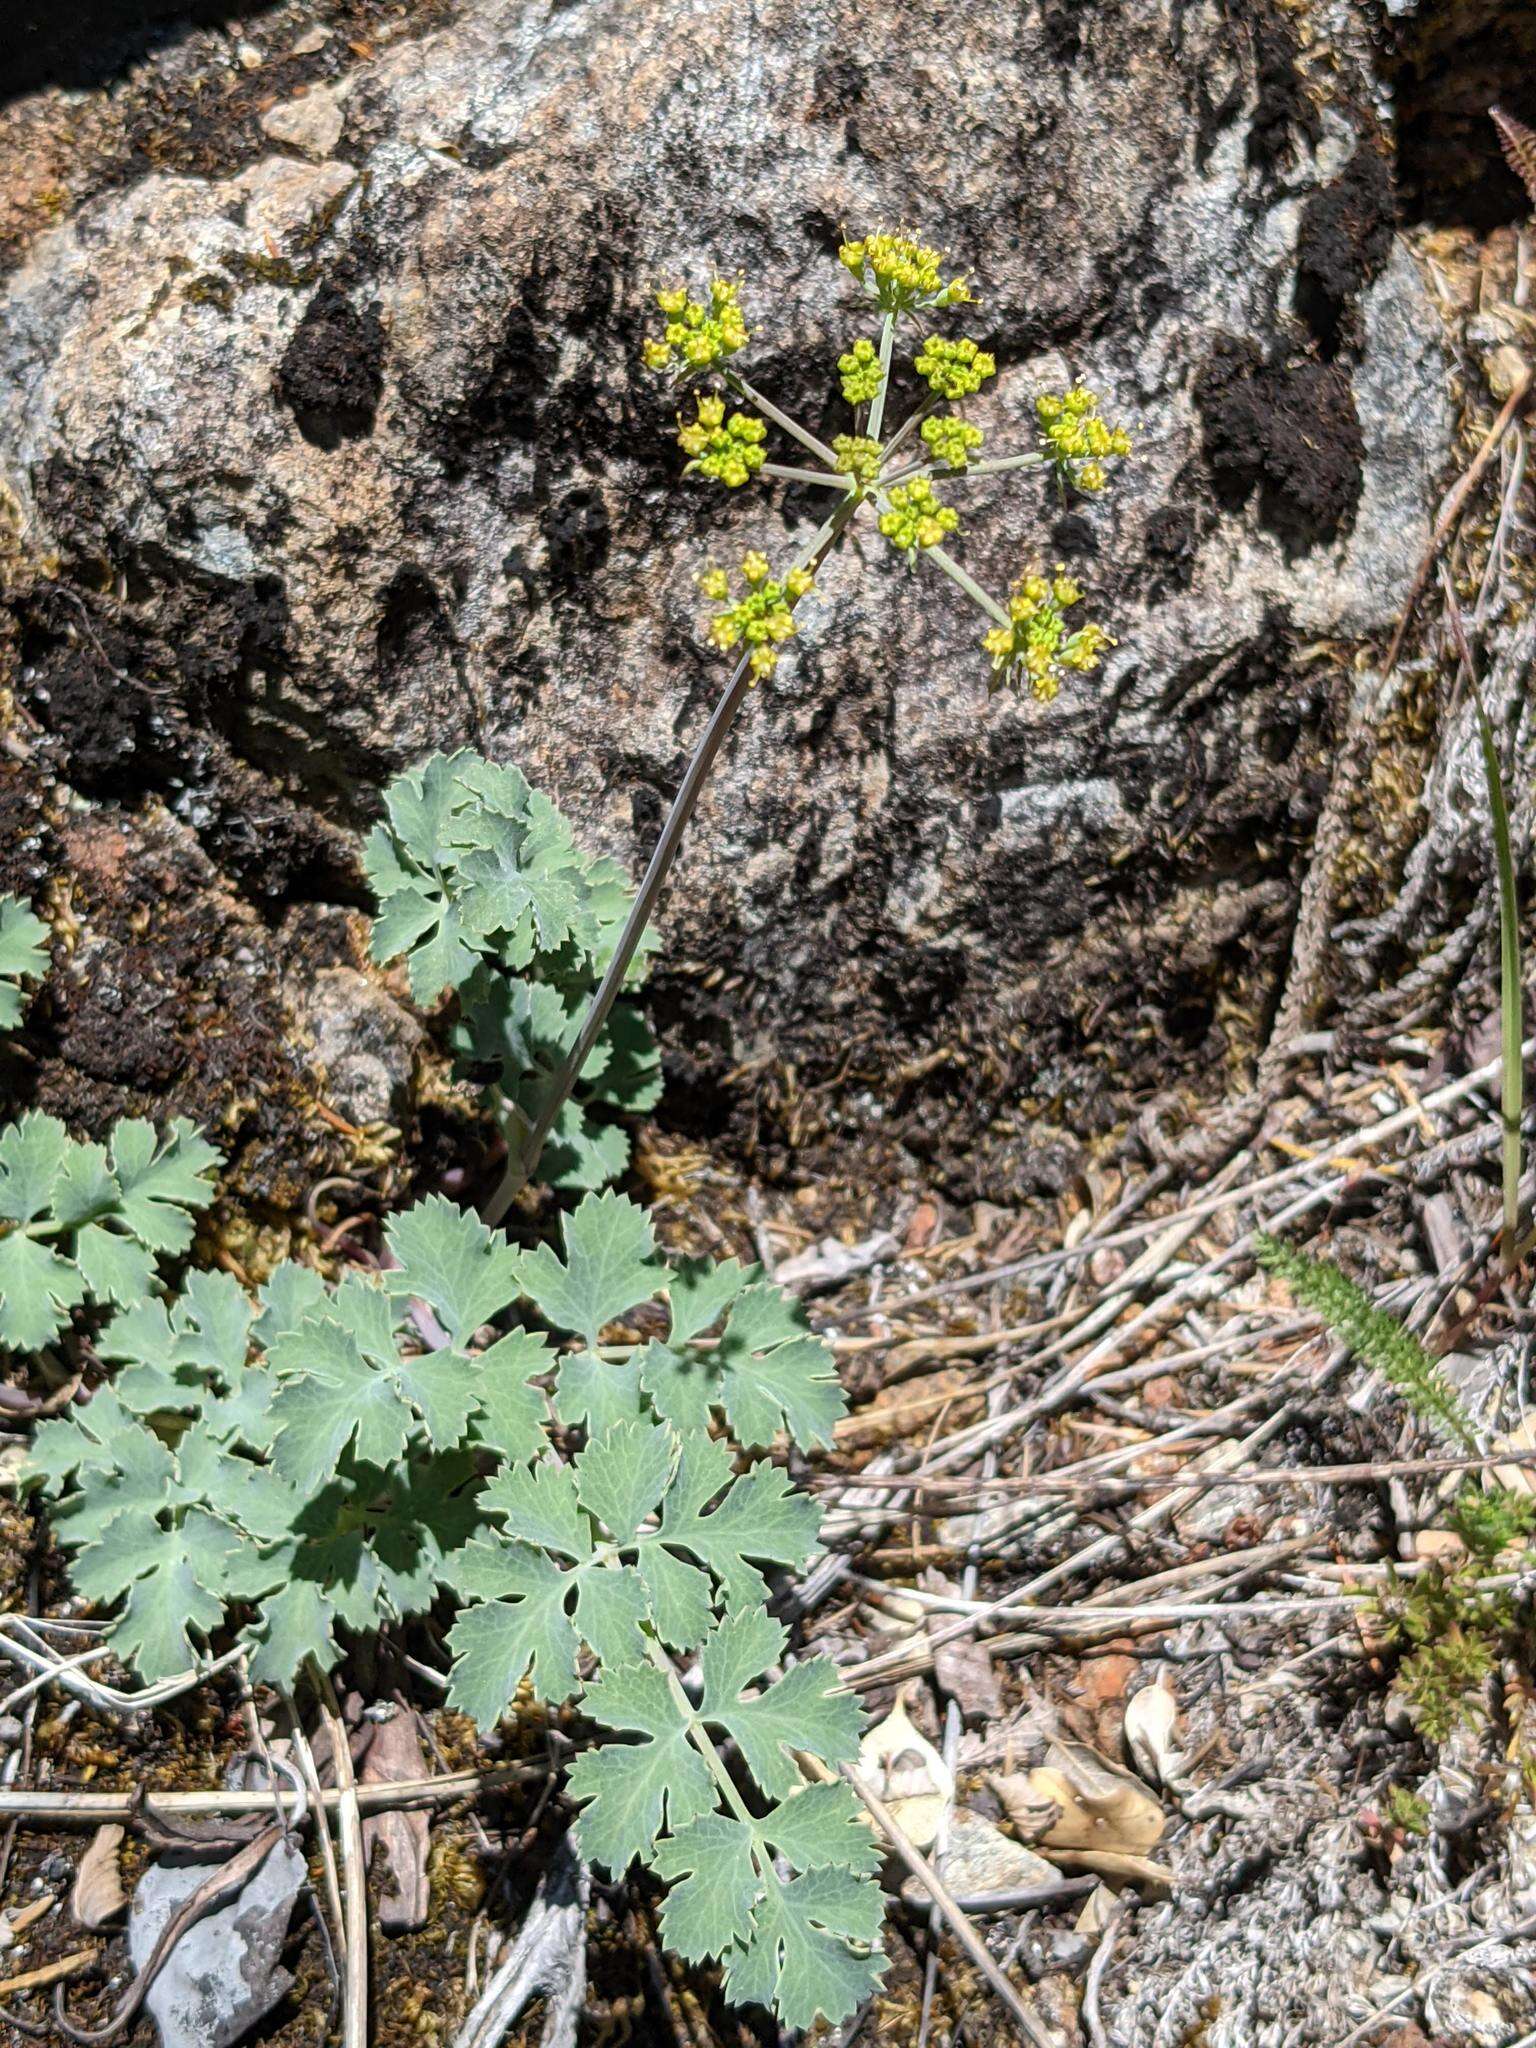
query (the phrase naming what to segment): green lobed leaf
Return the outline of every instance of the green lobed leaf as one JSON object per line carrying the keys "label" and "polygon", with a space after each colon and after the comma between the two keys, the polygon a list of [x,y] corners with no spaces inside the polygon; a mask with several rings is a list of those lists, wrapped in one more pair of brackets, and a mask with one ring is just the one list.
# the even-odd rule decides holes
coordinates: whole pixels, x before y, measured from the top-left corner
{"label": "green lobed leaf", "polygon": [[[767,1445],[782,1428],[800,1445],[829,1444],[846,1404],[831,1351],[808,1330],[798,1303],[776,1287],[751,1281],[734,1260],[710,1270],[698,1262],[679,1272],[670,1286],[673,1330],[668,1343],[651,1342],[639,1357],[642,1384],[654,1408],[681,1429],[706,1428],[712,1409],[722,1408],[742,1446]],[[729,1309],[721,1338],[705,1347],[692,1341]]]}
{"label": "green lobed leaf", "polygon": [[49,1344],[68,1321],[70,1310],[85,1299],[86,1286],[76,1266],[47,1246],[16,1231],[0,1238],[0,1347],[33,1353]]}
{"label": "green lobed leaf", "polygon": [[464,1346],[479,1328],[507,1309],[519,1295],[519,1256],[500,1231],[491,1231],[476,1216],[433,1194],[390,1221],[385,1236],[398,1268],[384,1274],[384,1284],[393,1296],[419,1297],[430,1305],[455,1343]]}
{"label": "green lobed leaf", "polygon": [[72,1145],[65,1125],[52,1115],[31,1111],[0,1131],[0,1219],[28,1222],[47,1215]]}
{"label": "green lobed leaf", "polygon": [[194,1232],[193,1216],[210,1202],[215,1188],[208,1176],[218,1169],[220,1155],[187,1119],[175,1119],[161,1138],[149,1122],[131,1118],[116,1124],[110,1147],[112,1171],[119,1187],[118,1211],[126,1227],[143,1245],[157,1252],[183,1252],[190,1246]]}
{"label": "green lobed leaf", "polygon": [[743,1688],[780,1657],[787,1633],[758,1607],[725,1617],[707,1640],[699,1657],[704,1686],[701,1715],[727,1730],[766,1797],[782,1801],[804,1782],[792,1752],[806,1750],[830,1765],[854,1759],[858,1753],[862,1716],[856,1696],[841,1690],[837,1668],[825,1657],[811,1658],[751,1697],[741,1697]]}
{"label": "green lobed leaf", "polygon": [[611,1539],[622,1546],[631,1543],[644,1519],[658,1508],[672,1468],[677,1443],[671,1431],[645,1420],[614,1423],[577,1455],[574,1462],[580,1503],[603,1527]]}
{"label": "green lobed leaf", "polygon": [[835,2025],[853,2014],[878,1988],[888,1963],[866,1946],[878,1937],[882,1901],[877,1887],[842,1870],[816,1870],[782,1883],[772,1877],[756,1909],[752,1941],[729,1952],[725,1960],[725,1989],[734,2002],[768,2005],[790,2029],[809,2028],[820,2017]]}
{"label": "green lobed leaf", "polygon": [[114,1649],[148,1682],[172,1676],[193,1666],[199,1653],[189,1630],[205,1637],[223,1620],[225,1602],[222,1588],[228,1559],[241,1545],[237,1533],[202,1510],[193,1509],[143,1553],[145,1570],[135,1578],[109,1638]]}
{"label": "green lobed leaf", "polygon": [[[502,1545],[495,1559],[495,1581],[508,1595],[466,1609],[447,1637],[455,1657],[448,1697],[448,1705],[469,1715],[481,1729],[496,1726],[526,1674],[539,1698],[555,1704],[570,1696],[576,1685],[577,1632],[566,1612],[570,1574],[562,1573],[542,1552],[523,1544]],[[471,1582],[486,1586],[491,1580],[484,1576]]]}
{"label": "green lobed leaf", "polygon": [[708,1768],[690,1742],[687,1723],[665,1675],[648,1664],[638,1663],[605,1671],[585,1688],[582,1705],[589,1716],[611,1729],[643,1737],[634,1744],[615,1743],[580,1753],[573,1761],[567,1779],[568,1794],[584,1808],[577,1827],[583,1853],[617,1875],[634,1859],[647,1857],[664,1825],[675,1830],[713,1809],[715,1788]]}
{"label": "green lobed leaf", "polygon": [[468,1367],[468,1383],[478,1405],[477,1438],[511,1464],[533,1459],[543,1446],[547,1399],[531,1382],[550,1368],[554,1361],[542,1334],[516,1330],[475,1356]]}
{"label": "green lobed leaf", "polygon": [[558,1418],[569,1426],[584,1426],[589,1435],[599,1435],[615,1423],[638,1420],[642,1412],[642,1395],[638,1368],[634,1358],[621,1362],[602,1359],[589,1350],[563,1356],[559,1361],[554,1403]]}
{"label": "green lobed leaf", "polygon": [[552,1327],[578,1334],[592,1347],[604,1326],[651,1299],[664,1279],[664,1270],[655,1259],[652,1229],[646,1213],[624,1196],[611,1192],[588,1195],[563,1224],[564,1259],[542,1245],[520,1255],[521,1280],[524,1292]]}
{"label": "green lobed leaf", "polygon": [[49,928],[19,899],[11,895],[0,895],[0,1030],[10,1030],[20,1022],[24,1008],[24,998],[17,984],[24,979],[39,978],[47,973],[50,963],[47,947],[50,937]]}
{"label": "green lobed leaf", "polygon": [[723,1955],[731,1946],[748,1944],[756,1934],[753,1910],[761,1891],[751,1831],[735,1817],[712,1813],[695,1820],[657,1844],[650,1862],[660,1877],[674,1881],[661,1910],[660,1925],[667,1946],[688,1961],[698,1964]]}
{"label": "green lobed leaf", "polygon": [[671,1549],[683,1549],[708,1567],[722,1585],[730,1606],[762,1602],[767,1596],[767,1585],[751,1559],[802,1569],[816,1553],[821,1510],[810,1496],[797,1492],[786,1475],[764,1460],[753,1464],[740,1478],[734,1476],[731,1457],[723,1445],[697,1431],[683,1435],[676,1473],[661,1510],[660,1541]]}
{"label": "green lobed leaf", "polygon": [[505,1467],[494,1477],[480,1498],[485,1512],[499,1512],[502,1516],[505,1536],[558,1553],[574,1561],[584,1561],[592,1552],[591,1528],[580,1502],[575,1472],[551,1454],[533,1465]]}
{"label": "green lobed leaf", "polygon": [[691,1650],[704,1638],[714,1618],[713,1589],[709,1575],[655,1542],[641,1551],[636,1568],[648,1597],[653,1627],[663,1642],[677,1650]]}
{"label": "green lobed leaf", "polygon": [[313,1657],[324,1670],[334,1667],[338,1654],[333,1632],[335,1609],[320,1587],[308,1580],[289,1578],[274,1595],[263,1601],[260,1625],[250,1657],[250,1676],[254,1682],[289,1688],[308,1658]]}
{"label": "green lobed leaf", "polygon": [[392,1370],[364,1351],[354,1334],[337,1321],[319,1318],[302,1323],[298,1332],[274,1345],[269,1356],[274,1369],[287,1377],[274,1396],[270,1412],[275,1431],[272,1448],[274,1467],[282,1481],[302,1492],[314,1490],[335,1471],[343,1451],[355,1445],[356,1455],[365,1462],[385,1465],[400,1457],[414,1432],[415,1415]]}

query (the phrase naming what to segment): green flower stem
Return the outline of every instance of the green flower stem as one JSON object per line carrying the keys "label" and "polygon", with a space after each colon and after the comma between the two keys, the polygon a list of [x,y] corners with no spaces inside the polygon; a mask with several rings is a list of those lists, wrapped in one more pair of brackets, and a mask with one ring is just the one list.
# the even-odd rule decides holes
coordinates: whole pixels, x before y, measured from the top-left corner
{"label": "green flower stem", "polygon": [[959,473],[975,477],[1005,474],[1028,468],[1039,468],[1047,466],[1048,458],[1037,450],[1028,453],[1000,458],[969,462],[965,471]]}
{"label": "green flower stem", "polygon": [[883,319],[879,343],[880,384],[871,403],[867,427],[868,438],[879,441],[889,387],[896,320],[896,314],[888,312]]}
{"label": "green flower stem", "polygon": [[962,469],[956,470],[945,464],[925,462],[882,477],[882,483],[888,487],[921,476],[942,476],[951,483],[971,478],[1003,474],[1027,468],[1046,467],[1046,458],[1037,452],[1027,454],[993,460],[968,462]]}
{"label": "green flower stem", "polygon": [[1000,625],[1007,629],[1012,623],[1007,612],[981,588],[940,544],[921,550],[923,559],[931,562],[945,574],[979,607]]}
{"label": "green flower stem", "polygon": [[935,398],[929,398],[916,408],[907,418],[884,449],[884,459],[888,462],[903,446],[912,434],[935,409],[939,401]]}
{"label": "green flower stem", "polygon": [[758,473],[774,479],[828,488],[841,492],[847,491],[847,476],[764,461]]}
{"label": "green flower stem", "polygon": [[[750,651],[740,657],[689,762],[627,920],[601,982],[591,1002],[579,1034],[549,1088],[543,1107],[525,1145],[509,1157],[503,1178],[482,1212],[487,1224],[497,1225],[533,1174],[557,1116],[586,1063],[627,976],[632,960],[663,890],[704,787],[751,686]],[[864,497],[860,489],[849,489],[795,565],[815,571],[839,539]]]}
{"label": "green flower stem", "polygon": [[837,458],[833,450],[769,400],[736,371],[728,369],[724,374],[727,385],[757,408],[760,413],[817,456],[820,461],[835,471]]}

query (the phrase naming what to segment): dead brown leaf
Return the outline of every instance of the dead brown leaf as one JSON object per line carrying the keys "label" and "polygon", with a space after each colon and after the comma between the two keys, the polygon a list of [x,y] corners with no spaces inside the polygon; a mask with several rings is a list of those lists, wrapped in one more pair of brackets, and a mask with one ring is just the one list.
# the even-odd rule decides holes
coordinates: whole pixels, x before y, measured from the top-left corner
{"label": "dead brown leaf", "polygon": [[70,1897],[70,1913],[78,1926],[92,1931],[102,1928],[122,1911],[126,1903],[119,1865],[119,1852],[126,1833],[121,1825],[107,1824],[96,1830],[77,1869]]}
{"label": "dead brown leaf", "polygon": [[1146,1856],[1161,1837],[1167,1820],[1163,1808],[1138,1777],[1082,1742],[1058,1741],[1050,1745],[1047,1764],[1026,1772],[993,1776],[992,1785],[1022,1837],[1049,1853],[1105,1875],[1169,1883],[1172,1873]]}
{"label": "dead brown leaf", "polygon": [[[417,1931],[428,1918],[430,1886],[428,1877],[429,1821],[426,1812],[395,1810],[369,1816],[361,1823],[365,1865],[371,1861],[375,1846],[381,1847],[389,1881],[381,1888],[378,1909],[380,1927],[392,1933]],[[418,1781],[428,1774],[414,1714],[404,1711],[377,1725],[360,1766],[359,1783],[366,1784]]]}

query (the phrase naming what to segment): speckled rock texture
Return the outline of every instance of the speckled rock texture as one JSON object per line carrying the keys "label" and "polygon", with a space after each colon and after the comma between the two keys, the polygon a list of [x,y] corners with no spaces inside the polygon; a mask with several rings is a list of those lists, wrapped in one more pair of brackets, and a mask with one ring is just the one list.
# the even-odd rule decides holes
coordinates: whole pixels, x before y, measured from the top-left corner
{"label": "speckled rock texture", "polygon": [[[1363,47],[1310,64],[1289,11],[1261,0],[1084,0],[1021,10],[1012,0],[878,0],[854,10],[813,0],[463,0],[429,9],[411,33],[284,54],[318,10],[289,8],[151,57],[127,91],[134,121],[160,88],[171,112],[102,189],[69,195],[54,227],[9,196],[14,266],[0,285],[0,473],[16,510],[15,699],[52,774],[92,802],[169,809],[252,908],[259,944],[295,902],[359,902],[352,838],[384,777],[433,747],[469,744],[517,761],[606,849],[639,864],[723,674],[699,638],[693,575],[709,554],[755,543],[778,558],[812,529],[809,497],[679,485],[670,395],[637,367],[656,281],[743,273],[756,381],[828,434],[846,424],[830,362],[868,323],[833,258],[841,224],[912,222],[975,272],[1000,373],[984,414],[997,446],[1026,444],[1039,384],[1081,375],[1138,431],[1140,457],[1105,501],[1064,507],[1040,487],[973,486],[965,559],[996,590],[1036,557],[1072,564],[1119,643],[1104,669],[1047,707],[989,694],[976,617],[936,578],[911,580],[872,534],[828,569],[794,654],[756,695],[705,802],[668,903],[657,1007],[685,1114],[719,1117],[724,1070],[787,1060],[865,1123],[884,1116],[921,1153],[971,1129],[976,1183],[1018,1185],[1162,1086],[1214,1079],[1246,1052],[1279,979],[1351,646],[1390,624],[1423,548],[1453,425],[1438,319],[1392,226],[1390,144],[1378,128]],[[46,94],[7,115],[35,161],[62,121],[109,117]],[[179,141],[191,78],[198,120]]]}

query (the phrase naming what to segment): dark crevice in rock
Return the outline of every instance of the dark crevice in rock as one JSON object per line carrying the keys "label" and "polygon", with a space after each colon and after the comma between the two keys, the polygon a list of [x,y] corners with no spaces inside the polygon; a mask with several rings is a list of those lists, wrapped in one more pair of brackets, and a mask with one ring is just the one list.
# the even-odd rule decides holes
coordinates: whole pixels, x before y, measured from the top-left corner
{"label": "dark crevice in rock", "polygon": [[1391,250],[1394,216],[1394,200],[1389,163],[1373,139],[1364,139],[1338,179],[1310,197],[1303,212],[1298,239],[1295,309],[1310,329],[1325,359],[1359,342],[1358,301],[1379,274]]}
{"label": "dark crevice in rock", "polygon": [[[298,764],[290,750],[272,761],[273,775],[264,774],[243,726],[239,708],[262,664],[281,652],[283,609],[280,590],[194,584],[155,578],[142,605],[109,607],[70,601],[44,584],[29,594],[21,616],[18,698],[59,745],[59,772],[80,795],[130,808],[157,796],[190,825],[210,858],[266,913],[295,900],[363,901],[351,844],[305,802],[285,793]],[[153,629],[141,622],[141,608],[154,615]]]}
{"label": "dark crevice in rock", "polygon": [[148,54],[195,26],[211,26],[258,19],[278,0],[71,0],[64,7],[41,0],[10,0],[0,32],[0,103],[52,84],[74,91],[107,85]]}
{"label": "dark crevice in rock", "polygon": [[1403,218],[1443,226],[1463,226],[1483,235],[1499,225],[1527,219],[1531,200],[1503,158],[1488,109],[1495,104],[1526,124],[1536,126],[1536,8],[1527,0],[1426,0],[1400,29],[1391,68],[1397,110],[1398,180]]}
{"label": "dark crevice in rock", "polygon": [[306,440],[327,451],[344,441],[364,437],[372,431],[383,382],[384,331],[376,303],[356,304],[328,279],[317,287],[283,354],[276,373],[277,388]]}
{"label": "dark crevice in rock", "polygon": [[1217,497],[1230,510],[1238,510],[1257,489],[1261,522],[1295,554],[1336,538],[1352,524],[1362,490],[1364,445],[1349,379],[1340,366],[1280,354],[1267,360],[1253,342],[1228,338],[1218,344],[1198,375],[1195,390],[1204,426],[1203,451]]}

